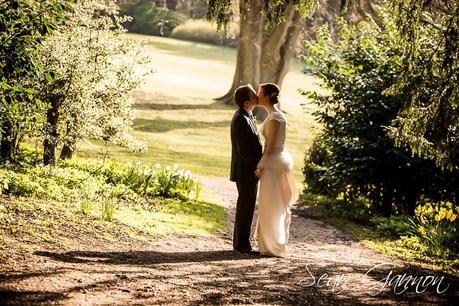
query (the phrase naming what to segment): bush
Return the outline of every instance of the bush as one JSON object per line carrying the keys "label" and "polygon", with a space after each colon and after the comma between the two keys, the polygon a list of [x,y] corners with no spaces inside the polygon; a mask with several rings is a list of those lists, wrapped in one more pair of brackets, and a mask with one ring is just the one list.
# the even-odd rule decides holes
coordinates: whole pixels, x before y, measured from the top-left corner
{"label": "bush", "polygon": [[357,198],[352,201],[347,201],[343,199],[343,194],[338,195],[336,198],[325,195],[320,195],[311,193],[301,194],[301,200],[313,207],[326,211],[329,216],[343,218],[363,224],[368,223],[369,218],[374,215],[374,211],[370,205],[369,201],[361,197]]}
{"label": "bush", "polygon": [[331,196],[337,196],[332,192],[336,189],[332,187],[334,181],[327,181],[328,177],[324,175],[327,169],[324,165],[328,165],[328,155],[323,141],[318,141],[316,139],[305,155],[304,165],[303,170],[303,175],[307,184],[307,188],[308,192],[315,194],[325,194]]}
{"label": "bush", "polygon": [[383,237],[399,238],[402,236],[406,236],[411,234],[411,227],[408,223],[408,217],[404,216],[394,216],[387,218],[379,216],[375,216],[370,219],[371,224],[375,227],[376,231]]}
{"label": "bush", "polygon": [[311,73],[323,80],[323,87],[332,94],[305,93],[317,106],[314,116],[323,127],[315,141],[313,147],[306,158],[304,172],[306,182],[314,191],[334,197],[340,194],[345,194],[344,201],[351,203],[358,197],[370,198],[373,207],[386,216],[395,213],[413,214],[418,197],[423,194],[435,199],[453,198],[459,187],[459,171],[445,172],[436,166],[434,161],[412,156],[411,152],[404,148],[396,147],[393,140],[387,135],[387,127],[391,125],[401,108],[401,97],[385,95],[384,91],[395,83],[399,75],[401,67],[401,51],[397,43],[397,29],[390,17],[381,13],[382,27],[371,21],[363,22],[354,26],[341,21],[337,38],[330,34],[326,27],[322,27],[317,34],[317,41],[308,45],[308,54],[304,59],[306,66],[306,73]]}
{"label": "bush", "polygon": [[135,2],[129,2],[120,6],[120,14],[133,17],[132,21],[126,23],[125,26],[129,32],[133,32],[135,33],[168,37],[174,28],[188,19],[188,17],[172,10],[164,9],[156,5],[155,1],[151,0],[143,0]]}
{"label": "bush", "polygon": [[235,22],[230,27],[227,34],[221,31],[217,32],[217,28],[216,25],[209,22],[201,19],[195,20],[188,20],[182,24],[178,26],[172,31],[171,36],[173,38],[192,41],[235,47],[237,47],[238,43],[238,37],[239,33],[238,26]]}

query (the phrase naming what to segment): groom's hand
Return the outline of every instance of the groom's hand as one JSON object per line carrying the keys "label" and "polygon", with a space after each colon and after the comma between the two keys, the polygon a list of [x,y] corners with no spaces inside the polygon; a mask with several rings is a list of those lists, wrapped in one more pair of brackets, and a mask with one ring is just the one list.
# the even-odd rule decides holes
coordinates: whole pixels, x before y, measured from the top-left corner
{"label": "groom's hand", "polygon": [[259,178],[261,178],[263,171],[263,170],[258,168],[254,171],[254,175]]}

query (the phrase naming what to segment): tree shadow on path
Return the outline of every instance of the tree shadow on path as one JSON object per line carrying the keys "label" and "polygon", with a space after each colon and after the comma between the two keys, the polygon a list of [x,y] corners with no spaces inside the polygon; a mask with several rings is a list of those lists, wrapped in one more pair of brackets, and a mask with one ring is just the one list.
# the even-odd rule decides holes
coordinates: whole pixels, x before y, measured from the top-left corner
{"label": "tree shadow on path", "polygon": [[45,256],[58,261],[73,263],[88,263],[95,262],[107,264],[132,265],[147,265],[169,263],[205,262],[214,261],[243,260],[267,257],[265,256],[257,256],[249,255],[230,250],[218,250],[214,251],[179,252],[134,251],[122,252],[79,251],[73,251],[62,253],[58,253],[43,251],[36,251],[34,255]]}

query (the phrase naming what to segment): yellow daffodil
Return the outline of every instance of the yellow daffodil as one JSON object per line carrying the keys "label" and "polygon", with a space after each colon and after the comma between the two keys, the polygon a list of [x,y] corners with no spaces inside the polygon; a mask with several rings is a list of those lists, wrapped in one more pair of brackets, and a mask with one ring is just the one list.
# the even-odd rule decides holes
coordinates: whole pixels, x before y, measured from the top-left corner
{"label": "yellow daffodil", "polygon": [[424,217],[425,216],[421,214],[420,219],[421,223],[424,224],[426,223],[426,221]]}
{"label": "yellow daffodil", "polygon": [[450,220],[452,215],[453,215],[453,211],[452,210],[448,210],[447,214],[446,215],[446,219],[449,220]]}
{"label": "yellow daffodil", "polygon": [[421,235],[424,235],[426,233],[426,229],[424,227],[420,227],[418,230]]}

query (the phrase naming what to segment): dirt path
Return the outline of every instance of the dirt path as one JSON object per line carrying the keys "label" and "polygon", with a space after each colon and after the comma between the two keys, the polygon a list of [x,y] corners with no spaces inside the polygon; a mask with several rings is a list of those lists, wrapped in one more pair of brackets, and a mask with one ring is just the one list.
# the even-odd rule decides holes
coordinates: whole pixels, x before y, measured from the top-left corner
{"label": "dirt path", "polygon": [[[226,206],[228,223],[225,229],[213,236],[199,237],[172,237],[151,243],[116,245],[108,245],[101,249],[91,250],[78,249],[53,251],[45,250],[21,254],[14,254],[0,265],[0,304],[63,304],[76,305],[101,304],[105,305],[122,304],[150,305],[155,304],[291,304],[297,305],[416,304],[449,304],[458,298],[458,278],[437,272],[411,268],[405,263],[376,253],[363,247],[347,235],[322,221],[304,217],[304,211],[296,210],[292,220],[289,250],[290,256],[286,258],[255,257],[232,252],[231,236],[236,191],[233,185],[225,179],[201,178],[204,185],[215,193],[215,199]],[[393,292],[403,290],[404,283],[396,276],[405,274],[415,277],[437,276],[437,284],[428,286],[432,279],[425,281],[426,287],[419,285],[418,289],[426,292],[417,294],[415,285],[409,285],[407,290],[399,295]],[[384,285],[385,279],[392,280],[392,285]],[[438,294],[435,290],[443,290],[448,287],[444,294]]]}

